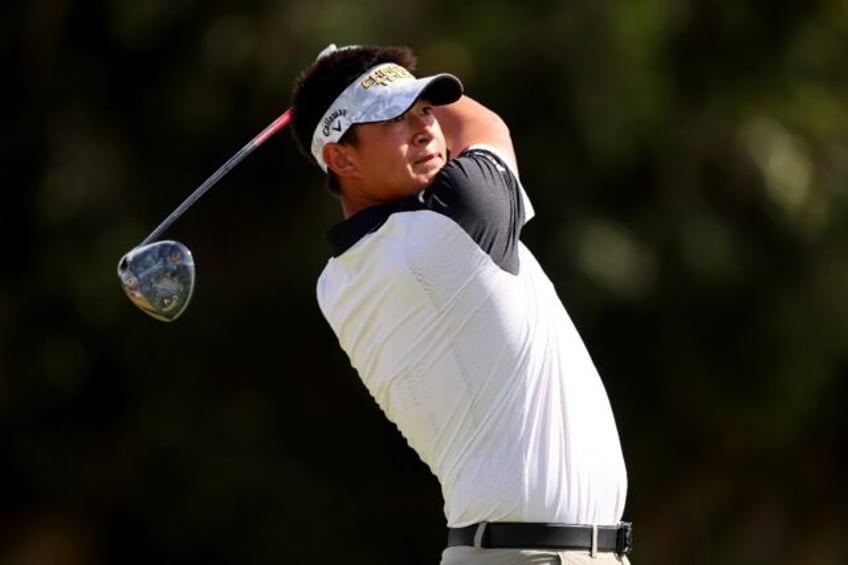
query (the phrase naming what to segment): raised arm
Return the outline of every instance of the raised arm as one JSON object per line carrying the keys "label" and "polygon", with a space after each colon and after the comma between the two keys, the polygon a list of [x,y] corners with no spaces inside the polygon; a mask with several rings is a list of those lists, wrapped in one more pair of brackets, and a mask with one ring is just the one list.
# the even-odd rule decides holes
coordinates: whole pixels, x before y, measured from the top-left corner
{"label": "raised arm", "polygon": [[467,147],[477,144],[485,144],[491,146],[500,151],[517,172],[517,163],[508,127],[501,117],[490,109],[464,94],[459,100],[451,104],[433,107],[433,111],[439,121],[449,149],[452,155],[457,155]]}

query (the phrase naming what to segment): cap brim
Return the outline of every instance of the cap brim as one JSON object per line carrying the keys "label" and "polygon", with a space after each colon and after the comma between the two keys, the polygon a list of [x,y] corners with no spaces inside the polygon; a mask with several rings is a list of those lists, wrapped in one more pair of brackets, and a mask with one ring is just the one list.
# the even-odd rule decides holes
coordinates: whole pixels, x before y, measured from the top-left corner
{"label": "cap brim", "polygon": [[352,117],[351,122],[360,124],[384,121],[392,119],[408,111],[417,100],[424,98],[434,105],[445,105],[456,101],[463,95],[463,86],[460,80],[452,74],[445,73],[421,78],[406,82],[393,84],[388,97],[384,95],[377,98],[367,107],[361,109],[357,116]]}
{"label": "cap brim", "polygon": [[426,85],[417,98],[425,98],[435,105],[444,105],[452,103],[458,100],[463,94],[464,88],[460,80],[452,74],[444,73],[420,80],[429,80],[429,83]]}

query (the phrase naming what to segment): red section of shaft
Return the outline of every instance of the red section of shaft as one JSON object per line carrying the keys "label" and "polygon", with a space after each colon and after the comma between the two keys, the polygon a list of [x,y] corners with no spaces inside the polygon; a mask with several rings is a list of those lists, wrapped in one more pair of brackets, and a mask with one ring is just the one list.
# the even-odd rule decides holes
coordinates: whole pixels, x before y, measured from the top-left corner
{"label": "red section of shaft", "polygon": [[291,121],[293,114],[293,109],[288,109],[255,137],[252,143],[255,147],[260,145],[270,137],[285,127]]}

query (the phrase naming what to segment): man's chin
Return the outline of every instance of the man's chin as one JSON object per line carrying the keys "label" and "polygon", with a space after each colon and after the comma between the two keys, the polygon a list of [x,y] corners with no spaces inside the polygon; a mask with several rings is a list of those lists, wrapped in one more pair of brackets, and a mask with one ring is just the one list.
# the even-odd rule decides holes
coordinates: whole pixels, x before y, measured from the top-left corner
{"label": "man's chin", "polygon": [[444,166],[446,163],[443,158],[439,157],[418,165],[416,168],[417,177],[425,180],[424,182],[425,186],[430,184],[438,173]]}

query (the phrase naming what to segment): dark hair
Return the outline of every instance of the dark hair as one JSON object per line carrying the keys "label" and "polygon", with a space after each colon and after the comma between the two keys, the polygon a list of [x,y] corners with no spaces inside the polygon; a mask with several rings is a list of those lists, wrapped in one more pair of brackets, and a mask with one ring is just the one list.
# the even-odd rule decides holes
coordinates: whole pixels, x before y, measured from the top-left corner
{"label": "dark hair", "polygon": [[[374,66],[391,62],[398,64],[414,73],[417,63],[417,59],[412,50],[404,46],[357,46],[336,50],[320,58],[302,72],[294,84],[291,96],[291,104],[294,114],[290,127],[294,139],[299,149],[311,163],[318,165],[311,153],[312,137],[316,126],[332,103],[355,79]],[[332,172],[328,170],[328,187],[333,193],[338,193],[337,180]],[[342,137],[341,142],[355,142],[354,127]]]}

